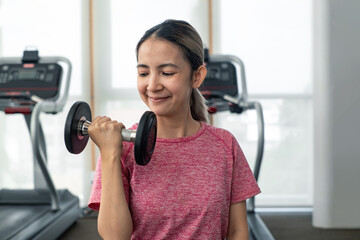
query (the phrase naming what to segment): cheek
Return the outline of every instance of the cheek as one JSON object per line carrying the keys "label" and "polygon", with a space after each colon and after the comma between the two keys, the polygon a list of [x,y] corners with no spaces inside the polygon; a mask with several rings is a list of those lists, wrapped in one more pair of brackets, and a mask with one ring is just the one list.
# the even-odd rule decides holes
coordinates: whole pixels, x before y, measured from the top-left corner
{"label": "cheek", "polygon": [[145,92],[146,88],[145,84],[141,81],[137,80],[137,89],[140,94],[143,94]]}
{"label": "cheek", "polygon": [[145,104],[148,105],[147,99],[146,96],[146,84],[144,84],[144,81],[139,81],[138,79],[137,84],[137,89],[140,97]]}
{"label": "cheek", "polygon": [[176,95],[185,100],[185,102],[189,101],[192,90],[191,86],[184,84],[182,85],[180,85],[176,88],[174,88],[174,92],[176,92]]}

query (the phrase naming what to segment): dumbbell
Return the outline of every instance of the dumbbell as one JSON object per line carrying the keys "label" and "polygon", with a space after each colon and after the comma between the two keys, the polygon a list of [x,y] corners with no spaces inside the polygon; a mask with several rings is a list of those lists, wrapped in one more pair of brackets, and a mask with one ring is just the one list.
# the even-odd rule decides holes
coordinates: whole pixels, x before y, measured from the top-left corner
{"label": "dumbbell", "polygon": [[[87,144],[89,138],[88,129],[92,119],[90,106],[86,102],[76,101],[72,106],[67,116],[66,123],[65,121],[64,138],[66,147],[69,152],[74,154],[78,154],[82,152]],[[137,164],[144,166],[150,162],[151,156],[155,147],[157,131],[157,123],[155,114],[153,112],[147,111],[141,117],[137,130],[122,129],[121,133],[123,141],[130,142],[134,142],[134,155]]]}

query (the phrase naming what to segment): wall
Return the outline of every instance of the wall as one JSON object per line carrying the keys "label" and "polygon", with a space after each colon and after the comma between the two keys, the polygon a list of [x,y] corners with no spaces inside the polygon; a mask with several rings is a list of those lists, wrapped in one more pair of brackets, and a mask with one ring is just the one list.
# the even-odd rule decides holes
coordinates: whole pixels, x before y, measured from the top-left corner
{"label": "wall", "polygon": [[358,25],[360,21],[360,1],[356,0],[322,0],[314,2],[314,15],[315,57],[314,115],[315,119],[314,164],[314,202],[313,223],[314,227],[329,228],[360,228],[360,155],[359,151],[360,145],[359,139],[360,135],[360,52],[360,29]]}

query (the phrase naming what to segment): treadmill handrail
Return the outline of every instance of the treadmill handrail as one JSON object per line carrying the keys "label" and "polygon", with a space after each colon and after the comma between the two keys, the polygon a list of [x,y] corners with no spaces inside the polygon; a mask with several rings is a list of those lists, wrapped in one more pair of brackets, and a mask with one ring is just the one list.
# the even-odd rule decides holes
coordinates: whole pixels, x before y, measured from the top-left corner
{"label": "treadmill handrail", "polygon": [[[258,182],[263,156],[264,150],[265,135],[264,126],[264,119],[262,107],[260,103],[255,101],[253,102],[249,102],[247,103],[249,107],[250,108],[255,109],[257,114],[258,132],[257,150],[255,164],[253,171],[254,176],[256,181]],[[249,203],[247,207],[248,212],[254,212],[255,208],[255,195],[254,197],[250,198]],[[241,106],[241,102],[239,105]]]}
{"label": "treadmill handrail", "polygon": [[38,163],[42,172],[50,193],[51,203],[51,208],[54,212],[60,209],[60,204],[59,197],[46,164],[46,158],[45,154],[42,150],[40,144],[40,138],[39,134],[40,124],[40,113],[44,111],[44,109],[48,109],[48,106],[53,106],[52,102],[44,101],[37,103],[33,109],[31,117],[30,128],[30,132],[33,152],[35,159]]}

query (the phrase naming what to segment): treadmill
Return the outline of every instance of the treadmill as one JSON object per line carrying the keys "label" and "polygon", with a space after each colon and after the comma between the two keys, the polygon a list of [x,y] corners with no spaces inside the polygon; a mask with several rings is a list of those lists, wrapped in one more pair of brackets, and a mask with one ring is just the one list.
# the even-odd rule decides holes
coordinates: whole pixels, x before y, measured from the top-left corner
{"label": "treadmill", "polygon": [[22,58],[0,58],[0,110],[8,114],[23,114],[31,137],[34,167],[34,189],[0,189],[0,240],[31,239],[44,239],[49,240],[57,238],[76,221],[80,214],[79,199],[67,190],[60,190],[56,189],[47,167],[47,156],[45,139],[43,130],[40,120],[40,113],[46,113],[55,114],[62,111],[67,99],[72,66],[69,60],[63,57],[39,57],[37,50],[25,50]]}
{"label": "treadmill", "polygon": [[[205,79],[199,90],[207,101],[208,109],[208,113],[213,114],[219,111],[229,111],[233,113],[240,114],[247,110],[255,110],[257,114],[258,131],[257,150],[255,164],[253,171],[254,176],[257,182],[258,180],[263,156],[264,146],[264,121],[262,107],[260,103],[255,101],[249,101],[248,98],[246,83],[245,70],[243,62],[238,57],[231,55],[209,55],[208,49],[205,49],[205,60],[207,71],[208,71]],[[249,240],[274,240],[274,238],[264,223],[259,215],[255,210],[255,196],[248,200],[247,207],[247,218],[249,229]],[[239,86],[238,81],[239,77],[241,80]]]}

